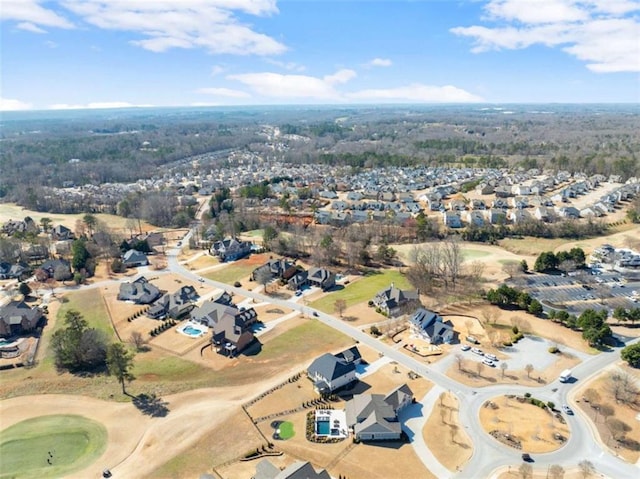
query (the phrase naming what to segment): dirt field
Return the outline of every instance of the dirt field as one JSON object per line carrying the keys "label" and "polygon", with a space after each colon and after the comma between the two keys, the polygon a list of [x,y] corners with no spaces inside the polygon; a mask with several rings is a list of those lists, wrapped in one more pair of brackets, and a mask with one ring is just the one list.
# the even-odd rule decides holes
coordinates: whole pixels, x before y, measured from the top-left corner
{"label": "dirt field", "polygon": [[428,419],[423,430],[423,436],[426,444],[441,464],[451,471],[455,471],[462,466],[471,458],[473,451],[473,443],[465,432],[458,419],[459,403],[455,395],[448,393],[442,393],[439,400],[435,404],[431,414]]}
{"label": "dirt field", "polygon": [[[608,448],[612,454],[618,455],[628,462],[635,463],[640,459],[640,445],[636,449],[620,446],[613,437],[605,419],[593,406],[600,406],[607,405],[613,408],[612,418],[620,420],[631,429],[626,433],[626,437],[640,444],[640,410],[640,405],[631,406],[616,401],[609,378],[610,374],[614,372],[623,372],[633,377],[638,381],[638,371],[631,368],[625,364],[620,363],[602,372],[575,391],[573,397],[579,408],[591,421],[597,430],[602,443]],[[589,390],[596,391],[596,396],[589,403],[584,397],[594,393],[584,393]]]}
{"label": "dirt field", "polygon": [[568,439],[570,431],[567,425],[562,423],[548,412],[537,406],[526,403],[522,403],[513,398],[509,399],[504,395],[491,400],[497,406],[496,410],[486,405],[480,411],[480,422],[487,433],[494,430],[507,434],[521,442],[523,451],[530,453],[541,453],[555,451],[561,447],[562,443],[554,439],[554,434],[558,433]]}

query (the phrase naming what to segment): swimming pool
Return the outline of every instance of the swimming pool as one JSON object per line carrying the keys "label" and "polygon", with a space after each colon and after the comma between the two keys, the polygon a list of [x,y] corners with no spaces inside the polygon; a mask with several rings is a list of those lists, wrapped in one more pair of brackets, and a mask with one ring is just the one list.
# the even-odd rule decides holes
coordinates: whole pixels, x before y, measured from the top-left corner
{"label": "swimming pool", "polygon": [[177,330],[181,333],[194,338],[198,338],[202,336],[207,332],[208,328],[205,326],[191,322],[189,322],[184,326]]}
{"label": "swimming pool", "polygon": [[316,434],[321,435],[329,435],[331,434],[330,421],[316,421]]}

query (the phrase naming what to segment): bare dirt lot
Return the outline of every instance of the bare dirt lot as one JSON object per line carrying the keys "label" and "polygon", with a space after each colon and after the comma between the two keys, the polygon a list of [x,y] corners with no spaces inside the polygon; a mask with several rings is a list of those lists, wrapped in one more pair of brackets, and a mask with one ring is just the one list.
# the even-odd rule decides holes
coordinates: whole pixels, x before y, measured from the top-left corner
{"label": "bare dirt lot", "polygon": [[[564,438],[568,438],[570,433],[568,426],[557,419],[549,412],[537,406],[519,401],[515,398],[508,398],[504,396],[500,396],[487,403],[480,411],[480,421],[486,432],[497,431],[503,434],[507,434],[521,443],[521,450],[530,453],[539,453],[550,452],[558,449],[564,444],[553,437],[556,434],[561,434]],[[491,407],[489,403],[494,404],[495,408]]]}
{"label": "bare dirt lot", "polygon": [[635,463],[640,459],[640,403],[617,401],[615,396],[616,384],[611,380],[612,374],[620,374],[627,375],[636,383],[636,388],[640,387],[638,371],[622,363],[603,371],[578,389],[573,396],[577,405],[585,416],[589,418],[595,427],[603,444],[614,454],[618,455],[628,462]]}
{"label": "bare dirt lot", "polygon": [[441,464],[451,471],[459,470],[471,457],[473,452],[473,443],[464,430],[458,419],[459,403],[455,395],[448,393],[442,393],[431,413],[423,430],[423,436],[426,444]]}

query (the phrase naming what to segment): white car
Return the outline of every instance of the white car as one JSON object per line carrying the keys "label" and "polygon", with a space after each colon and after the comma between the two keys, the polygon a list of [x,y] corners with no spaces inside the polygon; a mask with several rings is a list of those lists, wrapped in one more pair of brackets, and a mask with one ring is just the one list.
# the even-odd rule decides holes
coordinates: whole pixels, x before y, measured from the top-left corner
{"label": "white car", "polygon": [[461,346],[461,350],[463,351],[467,351],[471,349],[471,346],[467,345],[468,344],[464,344]]}
{"label": "white car", "polygon": [[484,355],[483,351],[480,349],[475,347],[470,350],[475,354],[482,356]]}
{"label": "white car", "polygon": [[199,278],[198,279],[199,282],[203,283],[205,282],[204,278],[201,277]]}
{"label": "white car", "polygon": [[484,364],[491,367],[494,367],[495,365],[494,361],[491,360],[487,358],[484,358],[482,362]]}
{"label": "white car", "polygon": [[495,362],[498,361],[498,358],[493,354],[486,353],[485,356],[488,359]]}
{"label": "white car", "polygon": [[567,405],[563,405],[562,408],[563,412],[564,412],[568,415],[572,415],[574,414],[571,408]]}

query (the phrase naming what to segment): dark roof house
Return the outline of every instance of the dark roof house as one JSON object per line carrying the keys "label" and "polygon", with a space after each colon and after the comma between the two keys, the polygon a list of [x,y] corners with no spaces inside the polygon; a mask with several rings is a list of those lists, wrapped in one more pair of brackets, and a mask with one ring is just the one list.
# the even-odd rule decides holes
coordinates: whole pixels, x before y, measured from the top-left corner
{"label": "dark roof house", "polygon": [[219,353],[231,356],[235,356],[243,350],[253,341],[254,337],[252,326],[258,321],[256,312],[253,308],[242,310],[238,310],[235,306],[220,306],[224,309],[213,326],[212,343],[216,346]]}
{"label": "dark roof house", "polygon": [[158,300],[147,310],[146,315],[153,319],[161,319],[168,316],[174,319],[180,318],[186,315],[194,308],[198,295],[194,287],[186,284],[173,294],[166,294]]}
{"label": "dark roof house", "polygon": [[424,308],[419,308],[408,321],[413,333],[419,335],[425,340],[433,344],[444,343],[450,343],[454,335],[453,327],[448,323],[443,322],[442,317],[431,311]]}
{"label": "dark roof house", "polygon": [[377,293],[373,300],[373,304],[383,313],[392,317],[400,315],[404,309],[419,300],[419,293],[416,291],[405,291],[395,287],[393,282],[389,287]]}
{"label": "dark roof house", "polygon": [[356,380],[356,365],[360,359],[360,354],[356,347],[349,350],[334,355],[326,353],[315,359],[307,369],[307,376],[314,382],[314,386],[317,392],[322,393],[329,393]]}
{"label": "dark roof house", "polygon": [[233,261],[248,256],[252,250],[252,244],[253,243],[239,240],[236,238],[229,238],[214,242],[210,250],[211,254],[220,258],[221,261]]}
{"label": "dark roof house", "polygon": [[379,394],[356,394],[347,403],[345,409],[347,425],[352,428],[355,438],[359,440],[396,440],[400,438],[402,432],[398,414],[402,409],[412,402],[413,394],[410,388],[405,384],[393,390],[386,396]]}
{"label": "dark roof house", "polygon": [[0,308],[0,337],[8,337],[23,334],[31,331],[37,328],[44,320],[43,312],[38,308],[31,308],[23,301],[12,301],[6,305]]}
{"label": "dark roof house", "polygon": [[141,276],[135,280],[136,281],[123,283],[120,286],[117,299],[123,301],[132,301],[138,304],[150,304],[160,297],[161,293],[159,289],[147,280],[144,276]]}
{"label": "dark roof house", "polygon": [[145,266],[149,264],[147,257],[143,252],[138,251],[134,249],[130,249],[125,252],[122,259],[124,266],[128,268],[131,267]]}
{"label": "dark roof house", "polygon": [[325,291],[333,287],[335,284],[336,275],[332,272],[324,268],[313,267],[308,270],[308,282],[315,286],[319,287],[324,291]]}

